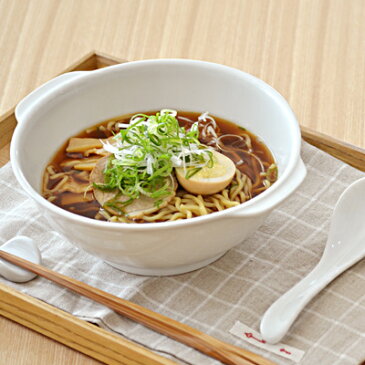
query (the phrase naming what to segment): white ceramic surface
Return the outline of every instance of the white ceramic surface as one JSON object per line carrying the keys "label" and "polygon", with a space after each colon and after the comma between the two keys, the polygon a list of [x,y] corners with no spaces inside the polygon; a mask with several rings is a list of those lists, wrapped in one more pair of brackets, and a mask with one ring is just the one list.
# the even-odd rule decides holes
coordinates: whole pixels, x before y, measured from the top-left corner
{"label": "white ceramic surface", "polygon": [[[31,238],[24,236],[17,236],[0,246],[0,250],[7,252],[32,262],[37,264],[41,264],[41,255],[39,250],[35,242]],[[2,259],[0,259],[0,275],[7,279],[11,281],[20,283],[29,281],[36,277],[37,275],[27,270],[21,268]]]}
{"label": "white ceramic surface", "polygon": [[308,302],[330,282],[340,274],[365,256],[365,178],[356,181],[348,187],[340,197],[335,207],[331,222],[329,234],[325,249],[322,258],[314,269],[303,279],[271,305],[264,315],[261,322],[261,333],[264,340],[272,344],[279,342],[287,332],[299,314]]}
{"label": "white ceramic surface", "polygon": [[[218,257],[253,233],[271,211],[294,191],[304,179],[306,171],[300,157],[300,129],[293,113],[284,98],[264,82],[243,72],[224,66],[207,62],[188,60],[147,60],[127,63],[94,71],[71,73],[52,80],[29,95],[16,108],[18,123],[11,145],[11,160],[16,177],[25,190],[35,201],[56,230],[77,246],[124,270],[134,273],[148,275],[169,275],[193,270],[205,265]],[[59,208],[42,198],[39,193],[43,171],[50,158],[66,139],[86,128],[109,118],[129,113],[154,110],[163,108],[201,112],[208,111],[212,114],[225,118],[247,128],[264,140],[275,156],[279,170],[279,179],[270,189],[240,206],[206,216],[175,222],[136,224],[129,224],[102,222],[75,215]]]}

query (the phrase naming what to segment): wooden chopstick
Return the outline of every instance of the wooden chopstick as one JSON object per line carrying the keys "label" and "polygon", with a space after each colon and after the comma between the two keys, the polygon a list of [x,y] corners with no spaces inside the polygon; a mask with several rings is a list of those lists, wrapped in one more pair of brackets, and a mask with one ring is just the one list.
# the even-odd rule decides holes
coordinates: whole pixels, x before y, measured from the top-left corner
{"label": "wooden chopstick", "polygon": [[61,274],[44,267],[11,254],[0,250],[0,257],[16,265],[28,270],[86,297],[104,305],[123,315],[128,318],[140,323],[156,331],[194,348],[207,355],[229,365],[276,365],[273,362],[251,352],[230,344],[224,342],[184,324],[126,300],[120,298],[67,276]]}

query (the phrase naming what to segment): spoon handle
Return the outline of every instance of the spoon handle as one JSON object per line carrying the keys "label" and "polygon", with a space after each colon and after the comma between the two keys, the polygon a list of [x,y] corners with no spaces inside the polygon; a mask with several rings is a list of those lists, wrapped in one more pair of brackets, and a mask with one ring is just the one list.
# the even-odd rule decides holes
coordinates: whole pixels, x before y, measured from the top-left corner
{"label": "spoon handle", "polygon": [[338,265],[334,265],[330,269],[327,261],[322,259],[311,272],[288,291],[273,303],[265,313],[261,321],[260,330],[263,339],[269,343],[274,344],[280,341],[285,335],[299,314],[309,301],[341,273],[361,259],[361,257],[357,258]]}
{"label": "spoon handle", "polygon": [[276,365],[271,361],[266,359],[254,353],[230,344],[224,342],[177,321],[126,300],[120,298],[72,278],[66,276],[42,266],[28,261],[19,257],[0,250],[0,257],[12,263],[37,274],[60,285],[106,306],[123,315],[128,318],[138,322],[156,331],[194,348],[209,356],[229,365]]}

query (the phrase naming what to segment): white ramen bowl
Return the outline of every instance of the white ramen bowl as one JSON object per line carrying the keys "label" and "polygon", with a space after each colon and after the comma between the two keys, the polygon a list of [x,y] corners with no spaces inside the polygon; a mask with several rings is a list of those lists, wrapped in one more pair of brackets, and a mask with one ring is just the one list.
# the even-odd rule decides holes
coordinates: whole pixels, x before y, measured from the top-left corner
{"label": "white ramen bowl", "polygon": [[[74,72],[59,76],[34,91],[20,102],[16,109],[17,126],[11,144],[11,160],[16,177],[26,192],[36,203],[53,228],[78,247],[127,272],[145,275],[169,275],[183,273],[200,268],[216,260],[231,248],[243,241],[259,227],[269,213],[298,187],[306,175],[306,170],[300,156],[301,135],[295,116],[284,98],[266,83],[244,72],[221,65],[199,61],[176,59],[163,59],[131,62],[94,71]],[[104,120],[124,114],[162,109],[171,108],[184,111],[208,112],[247,128],[262,139],[272,152],[278,165],[279,178],[268,190],[244,204],[219,212],[200,217],[172,222],[135,224],[103,222],[76,215],[53,205],[41,196],[41,184],[44,168],[61,145],[71,136]]]}

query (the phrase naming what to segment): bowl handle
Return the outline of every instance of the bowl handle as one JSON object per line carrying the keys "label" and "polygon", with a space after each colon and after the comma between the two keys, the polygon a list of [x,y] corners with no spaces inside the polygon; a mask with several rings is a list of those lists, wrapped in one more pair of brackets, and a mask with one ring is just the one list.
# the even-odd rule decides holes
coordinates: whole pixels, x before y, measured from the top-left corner
{"label": "bowl handle", "polygon": [[251,206],[246,207],[242,207],[242,210],[227,215],[227,218],[235,217],[239,218],[252,217],[260,215],[264,213],[269,212],[275,208],[284,200],[297,189],[304,179],[306,175],[307,171],[303,161],[299,158],[298,162],[291,175],[288,179],[286,183],[270,195],[270,199],[264,199],[260,200],[256,203]]}
{"label": "bowl handle", "polygon": [[17,121],[21,123],[25,115],[31,108],[37,100],[42,97],[55,88],[60,86],[66,83],[71,80],[79,77],[90,71],[76,71],[62,74],[58,76],[43,84],[29,94],[18,103],[15,109],[15,114]]}

